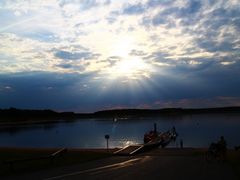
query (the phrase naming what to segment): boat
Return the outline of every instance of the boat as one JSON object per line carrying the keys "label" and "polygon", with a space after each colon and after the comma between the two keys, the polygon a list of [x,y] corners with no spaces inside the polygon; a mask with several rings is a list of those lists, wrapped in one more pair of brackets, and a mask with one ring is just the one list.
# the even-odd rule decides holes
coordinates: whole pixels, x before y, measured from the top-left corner
{"label": "boat", "polygon": [[164,147],[168,145],[171,141],[175,141],[178,135],[174,126],[172,129],[162,133],[158,132],[157,131],[156,124],[154,124],[154,130],[152,130],[147,133],[145,133],[144,138],[144,146],[148,147],[157,147],[159,146]]}
{"label": "boat", "polygon": [[154,126],[154,130],[152,130],[147,133],[145,133],[144,138],[144,142],[145,143],[141,144],[130,145],[123,148],[113,153],[116,155],[133,155],[138,153],[145,152],[154,148],[156,148],[160,146],[163,147],[167,146],[171,141],[175,141],[178,135],[176,132],[175,127],[174,127],[170,130],[161,133],[157,131],[157,127],[155,122]]}

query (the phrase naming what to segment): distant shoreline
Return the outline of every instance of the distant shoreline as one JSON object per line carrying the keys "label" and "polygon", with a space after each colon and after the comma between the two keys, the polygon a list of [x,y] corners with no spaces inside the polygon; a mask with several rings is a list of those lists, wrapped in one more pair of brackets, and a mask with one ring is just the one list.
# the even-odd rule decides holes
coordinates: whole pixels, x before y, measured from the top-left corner
{"label": "distant shoreline", "polygon": [[63,112],[56,112],[52,110],[36,110],[9,108],[11,109],[0,109],[0,126],[10,126],[30,124],[58,123],[59,122],[71,122],[76,120],[87,119],[111,119],[124,120],[126,119],[137,120],[142,117],[168,117],[189,115],[204,114],[240,114],[240,107],[223,107],[221,108],[211,108],[191,109],[175,108],[153,109],[118,109],[98,111],[93,113],[85,113]]}

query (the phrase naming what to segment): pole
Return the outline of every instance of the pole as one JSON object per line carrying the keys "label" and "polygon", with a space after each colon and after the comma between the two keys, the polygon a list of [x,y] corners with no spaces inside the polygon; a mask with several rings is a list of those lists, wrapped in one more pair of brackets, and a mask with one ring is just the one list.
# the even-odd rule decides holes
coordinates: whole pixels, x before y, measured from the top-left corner
{"label": "pole", "polygon": [[157,125],[158,124],[154,123],[154,131],[155,135],[157,132]]}
{"label": "pole", "polygon": [[109,142],[108,141],[110,137],[107,133],[105,136],[107,147],[107,151],[109,148]]}
{"label": "pole", "polygon": [[107,138],[107,151],[109,149],[109,145],[108,140]]}

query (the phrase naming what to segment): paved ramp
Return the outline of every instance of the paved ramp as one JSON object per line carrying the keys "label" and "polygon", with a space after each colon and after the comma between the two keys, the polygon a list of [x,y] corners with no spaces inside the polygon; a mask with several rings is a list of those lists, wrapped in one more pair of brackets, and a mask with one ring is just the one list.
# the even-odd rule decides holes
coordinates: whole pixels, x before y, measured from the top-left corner
{"label": "paved ramp", "polygon": [[126,147],[115,152],[113,153],[116,155],[132,155],[140,151],[144,146],[145,145],[130,145]]}

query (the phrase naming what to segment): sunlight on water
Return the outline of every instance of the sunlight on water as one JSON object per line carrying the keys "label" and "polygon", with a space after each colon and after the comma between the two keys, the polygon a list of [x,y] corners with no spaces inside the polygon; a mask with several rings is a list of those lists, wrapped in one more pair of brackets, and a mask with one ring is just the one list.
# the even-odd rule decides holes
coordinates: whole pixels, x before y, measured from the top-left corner
{"label": "sunlight on water", "polygon": [[133,141],[123,141],[123,147],[125,147],[131,145],[137,144],[137,142]]}

